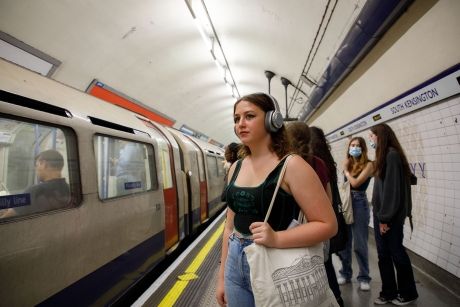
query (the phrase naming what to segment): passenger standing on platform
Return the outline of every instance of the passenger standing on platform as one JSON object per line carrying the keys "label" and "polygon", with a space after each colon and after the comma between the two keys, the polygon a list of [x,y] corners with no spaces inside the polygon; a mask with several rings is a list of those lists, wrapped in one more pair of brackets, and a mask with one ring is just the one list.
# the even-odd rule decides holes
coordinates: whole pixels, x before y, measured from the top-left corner
{"label": "passenger standing on platform", "polygon": [[232,164],[238,160],[238,153],[240,146],[240,144],[233,142],[229,144],[226,146],[224,154],[225,159],[224,164],[224,168],[226,172],[227,173]]}
{"label": "passenger standing on platform", "polygon": [[231,166],[234,163],[238,160],[238,152],[240,148],[240,144],[238,144],[234,142],[231,143],[226,146],[224,154],[225,159],[224,162],[224,169],[225,173],[224,180],[224,187],[223,191],[221,195],[221,201],[225,202],[226,200],[226,188],[227,184],[228,172]]}
{"label": "passenger standing on platform", "polygon": [[[337,183],[336,165],[329,150],[324,138],[320,138],[319,136],[315,136],[315,151],[317,155],[313,155],[310,144],[312,139],[310,129],[306,123],[297,121],[288,124],[287,127],[288,134],[295,152],[297,153],[313,168],[320,179],[331,203],[340,199]],[[334,267],[332,261],[332,254],[329,247],[325,256],[325,267],[329,285],[340,307],[344,306],[339,285],[338,285]],[[335,182],[335,189],[332,189],[331,184],[334,185],[333,179]],[[318,157],[319,156],[324,157],[324,160]],[[326,165],[325,161],[330,162]],[[320,145],[319,143],[325,143]],[[332,194],[337,193],[337,195]]]}
{"label": "passenger standing on platform", "polygon": [[[226,222],[223,235],[222,253],[216,295],[219,305],[232,307],[255,306],[254,298],[251,288],[248,263],[243,248],[254,242],[268,247],[285,248],[313,245],[327,240],[335,234],[337,227],[333,210],[317,176],[311,167],[300,156],[294,156],[290,159],[268,223],[262,223],[276,185],[279,174],[286,156],[289,152],[289,143],[280,113],[276,110],[274,98],[266,94],[257,93],[242,97],[234,104],[234,113],[235,131],[243,144],[241,159],[230,168],[227,190],[227,201],[228,205]],[[297,218],[300,208],[309,222],[287,230],[293,218]]]}
{"label": "passenger standing on platform", "polygon": [[[411,173],[407,159],[401,146],[393,130],[386,124],[380,124],[371,128],[369,136],[371,147],[376,147],[375,175],[372,201],[375,239],[377,249],[379,270],[382,282],[382,289],[379,296],[373,303],[378,304],[385,304],[390,302],[396,305],[406,305],[414,301],[418,298],[411,261],[403,245],[403,229],[406,217],[410,211],[412,206],[410,180]],[[396,268],[396,277],[394,272]]]}
{"label": "passenger standing on platform", "polygon": [[357,279],[359,283],[360,290],[365,291],[369,291],[371,278],[369,274],[368,245],[368,241],[370,214],[369,204],[366,193],[367,188],[373,175],[373,163],[368,159],[366,141],[361,137],[353,137],[349,142],[346,157],[342,164],[345,180],[350,182],[351,199],[353,212],[353,224],[347,225],[348,237],[349,238],[345,250],[339,252],[339,256],[342,263],[342,267],[339,271],[338,283],[342,285],[350,282],[353,274],[352,269],[352,246],[355,253],[359,268]]}

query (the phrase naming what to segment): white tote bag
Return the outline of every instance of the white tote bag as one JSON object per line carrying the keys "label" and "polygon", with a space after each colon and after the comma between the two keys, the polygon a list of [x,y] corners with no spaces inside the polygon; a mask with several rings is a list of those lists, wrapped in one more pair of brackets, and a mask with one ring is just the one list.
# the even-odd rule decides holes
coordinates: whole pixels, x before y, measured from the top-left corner
{"label": "white tote bag", "polygon": [[354,223],[353,212],[350,187],[350,183],[348,180],[343,182],[343,183],[339,185],[340,197],[342,202],[342,206],[343,214],[346,224],[352,224]]}
{"label": "white tote bag", "polygon": [[[248,246],[244,249],[250,268],[250,276],[251,284],[256,306],[261,307],[290,306],[321,307],[338,306],[335,298],[329,286],[324,265],[323,252],[323,245],[322,243],[309,247],[280,249],[274,248],[269,248],[255,243]],[[273,196],[264,221],[267,222],[278,190],[283,177],[288,162],[290,158],[290,155],[286,160],[281,171]]]}

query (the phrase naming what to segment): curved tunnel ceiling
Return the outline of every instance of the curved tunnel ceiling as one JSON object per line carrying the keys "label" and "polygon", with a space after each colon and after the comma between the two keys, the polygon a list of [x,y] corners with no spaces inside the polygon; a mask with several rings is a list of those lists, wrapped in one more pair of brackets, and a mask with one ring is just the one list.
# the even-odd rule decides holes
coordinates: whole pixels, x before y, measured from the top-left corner
{"label": "curved tunnel ceiling", "polygon": [[313,113],[327,98],[340,83],[369,51],[391,25],[404,11],[413,0],[400,1],[396,0],[381,1],[377,0],[368,0],[364,7],[342,43],[341,44],[311,93],[309,98],[304,105],[298,116],[299,120],[306,121]]}
{"label": "curved tunnel ceiling", "polygon": [[[234,141],[232,112],[234,100],[196,26],[188,5],[192,1],[203,2],[217,34],[231,70],[240,95],[260,91],[267,91],[268,86],[264,71],[269,70],[277,73],[271,82],[271,93],[277,98],[283,115],[290,100],[295,102],[289,107],[289,116],[297,116],[306,100],[306,95],[295,94],[294,86],[287,86],[287,102],[284,88],[280,80],[282,76],[297,85],[308,59],[309,76],[318,81],[365,4],[365,0],[284,1],[268,0],[201,1],[197,0],[142,0],[131,2],[119,0],[83,1],[61,1],[55,0],[29,1],[1,0],[0,5],[0,31],[36,50],[57,60],[60,64],[50,78],[84,92],[95,79],[149,109],[164,115],[174,121],[174,127],[180,128],[183,124],[222,144]],[[303,91],[308,96],[311,89]]]}

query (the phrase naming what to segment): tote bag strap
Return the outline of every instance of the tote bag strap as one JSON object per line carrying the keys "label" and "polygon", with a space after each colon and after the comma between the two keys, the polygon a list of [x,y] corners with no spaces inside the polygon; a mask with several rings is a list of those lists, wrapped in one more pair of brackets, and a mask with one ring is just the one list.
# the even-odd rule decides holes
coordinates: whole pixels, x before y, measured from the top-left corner
{"label": "tote bag strap", "polygon": [[288,155],[285,160],[278,179],[277,184],[275,189],[267,212],[264,221],[264,223],[266,223],[270,215],[276,196],[282,181],[284,176],[289,159],[293,156],[292,155]]}

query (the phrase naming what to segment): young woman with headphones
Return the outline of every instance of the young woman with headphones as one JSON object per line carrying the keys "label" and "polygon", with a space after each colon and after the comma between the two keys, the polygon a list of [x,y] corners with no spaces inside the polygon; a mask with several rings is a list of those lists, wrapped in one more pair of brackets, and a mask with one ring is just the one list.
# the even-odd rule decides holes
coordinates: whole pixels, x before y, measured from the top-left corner
{"label": "young woman with headphones", "polygon": [[[223,237],[221,261],[216,292],[217,300],[220,306],[255,306],[251,288],[248,263],[243,248],[251,244],[256,243],[269,247],[286,248],[315,245],[332,237],[337,231],[336,219],[328,198],[314,170],[299,156],[295,155],[290,159],[273,207],[268,223],[262,223],[274,191],[285,158],[290,152],[289,142],[278,105],[274,98],[264,93],[255,93],[241,98],[234,104],[234,113],[235,131],[243,145],[243,157],[231,166],[228,176],[228,184],[225,192],[228,205],[226,222]],[[298,217],[300,209],[305,215],[309,223],[287,229],[292,220]]]}

